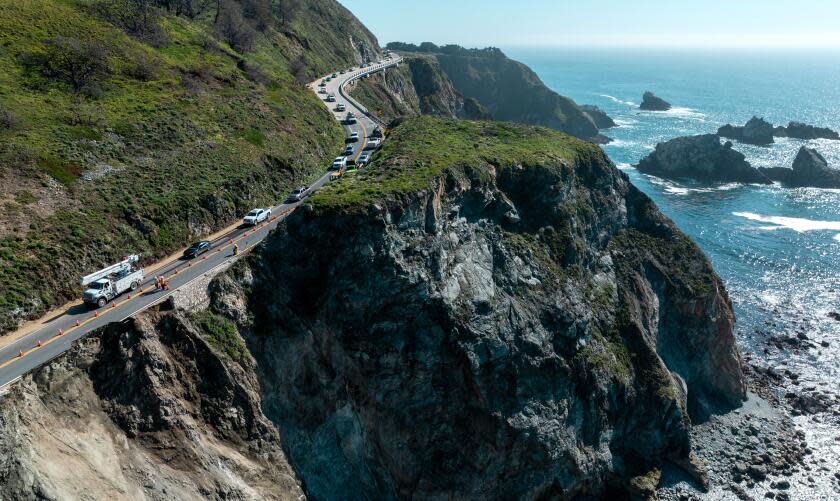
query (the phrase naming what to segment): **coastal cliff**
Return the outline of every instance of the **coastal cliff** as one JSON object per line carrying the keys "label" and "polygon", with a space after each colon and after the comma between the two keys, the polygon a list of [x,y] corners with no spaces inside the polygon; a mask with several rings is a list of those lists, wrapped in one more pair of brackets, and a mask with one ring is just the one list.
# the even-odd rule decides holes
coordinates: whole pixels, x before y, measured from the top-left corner
{"label": "coastal cliff", "polygon": [[[237,319],[260,369],[266,415],[283,431],[290,460],[313,497],[330,499],[350,490],[362,498],[405,497],[570,498],[581,493],[630,488],[631,480],[656,470],[667,460],[690,465],[690,420],[702,420],[709,412],[738,405],[745,394],[739,355],[732,332],[734,317],[725,289],[701,251],[610,163],[598,147],[543,129],[494,123],[443,121],[422,117],[397,127],[370,169],[320,192],[266,243],[260,258],[219,286],[215,309]],[[242,314],[242,297],[248,297],[249,314]],[[420,146],[428,142],[442,146],[430,151]]]}
{"label": "coastal cliff", "polygon": [[[501,120],[546,126],[588,141],[604,143],[610,140],[601,134],[595,119],[605,122],[604,117],[592,117],[571,99],[551,91],[530,68],[519,62],[508,58],[498,48],[466,49],[456,45],[438,46],[428,42],[418,45],[394,42],[387,45],[389,49],[399,51],[409,64],[414,91],[418,96],[429,95],[434,99],[452,103],[446,107],[432,106],[425,111],[421,108],[407,109],[405,116],[414,116],[419,113],[432,115]],[[371,109],[383,108],[380,95],[396,92],[398,97],[384,100],[411,101],[410,91],[403,85],[378,85],[378,91],[363,90],[353,95]],[[462,106],[447,91],[451,87],[463,101]],[[439,113],[441,109],[461,110],[456,113]],[[380,81],[374,80],[361,86],[377,85]]]}
{"label": "coastal cliff", "polygon": [[400,118],[417,116],[421,114],[449,118],[476,119],[490,119],[490,113],[474,99],[464,97],[455,87],[433,57],[405,57],[404,63],[397,68],[374,74],[367,78],[358,80],[347,86],[349,93],[364,104],[368,110],[387,122]]}
{"label": "coastal cliff", "polygon": [[[100,495],[144,494],[148,497],[249,497],[336,499],[478,497],[493,499],[626,495],[645,498],[656,486],[663,464],[675,463],[702,482],[704,468],[693,456],[689,428],[712,413],[738,406],[745,395],[740,356],[733,335],[734,316],[725,288],[700,250],[593,145],[544,128],[491,122],[465,122],[419,117],[397,127],[369,167],[330,185],[297,210],[251,255],[210,284],[210,311],[153,313],[94,335],[26,379],[4,400],[0,447],[6,455],[0,465],[3,497],[33,498],[65,484]],[[93,421],[99,440],[76,439],[69,443],[89,464],[76,468],[71,479],[49,459],[61,445],[36,424],[48,416],[63,416],[54,435],[64,441]],[[91,464],[110,464],[93,483]]]}

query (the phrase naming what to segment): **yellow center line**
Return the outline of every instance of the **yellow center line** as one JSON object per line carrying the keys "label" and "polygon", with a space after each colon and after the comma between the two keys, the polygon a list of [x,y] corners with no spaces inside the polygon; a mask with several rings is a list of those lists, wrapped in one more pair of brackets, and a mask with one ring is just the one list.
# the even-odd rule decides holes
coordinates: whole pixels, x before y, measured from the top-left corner
{"label": "yellow center line", "polygon": [[[127,303],[142,296],[146,289],[140,287],[133,296],[130,292],[127,298],[120,302],[115,301],[105,310],[101,313],[97,311],[93,315],[65,330],[59,329],[56,334],[45,341],[38,340],[38,344],[29,350],[23,351],[9,360],[0,364],[0,369],[4,368],[26,356],[44,347],[58,339],[113,311]],[[251,231],[252,234],[258,229],[263,228],[287,216],[295,210],[295,208],[291,208],[271,218]],[[242,235],[217,248],[218,253],[224,248],[244,238],[248,232]],[[246,248],[243,252],[249,250],[258,244],[259,240]],[[178,274],[178,267],[168,275],[171,277]]]}

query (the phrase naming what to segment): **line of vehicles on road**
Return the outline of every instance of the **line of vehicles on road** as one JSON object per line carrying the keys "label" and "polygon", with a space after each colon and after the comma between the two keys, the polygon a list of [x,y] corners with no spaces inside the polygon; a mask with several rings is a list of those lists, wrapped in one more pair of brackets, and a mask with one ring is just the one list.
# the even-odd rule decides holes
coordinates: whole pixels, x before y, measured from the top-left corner
{"label": "line of vehicles on road", "polygon": [[[103,268],[81,278],[80,283],[84,287],[83,302],[90,307],[100,308],[123,293],[137,290],[146,277],[144,269],[136,266],[140,256],[133,254],[124,257],[120,262]],[[345,140],[345,148],[341,156],[336,157],[329,169],[333,174],[331,180],[337,179],[352,166],[353,170],[364,167],[370,162],[370,155],[382,145],[383,133],[379,127],[375,127],[363,148],[363,152],[354,160],[355,148],[353,144],[360,141],[359,132],[351,131]],[[268,220],[271,215],[271,208],[254,208],[243,217],[243,226],[256,226]],[[190,245],[183,253],[182,259],[194,259],[211,250],[212,244],[209,240],[201,240]],[[311,186],[298,186],[290,192],[285,201],[287,203],[296,203],[301,201],[312,193]],[[342,121],[346,126],[358,123],[355,114],[350,110]],[[318,92],[322,94],[326,93],[325,87],[327,82],[337,77],[337,72],[321,81]],[[341,114],[346,111],[346,105],[340,102],[333,110]],[[329,102],[335,102],[335,94],[329,93],[325,100]],[[369,67],[372,63],[364,63],[361,68]],[[347,72],[352,72],[355,68],[350,68]]]}

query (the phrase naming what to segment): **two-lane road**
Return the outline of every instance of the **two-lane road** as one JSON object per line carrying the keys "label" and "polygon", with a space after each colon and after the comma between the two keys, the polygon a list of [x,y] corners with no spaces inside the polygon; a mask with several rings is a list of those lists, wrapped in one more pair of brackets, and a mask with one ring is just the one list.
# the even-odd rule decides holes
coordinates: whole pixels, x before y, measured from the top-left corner
{"label": "two-lane road", "polygon": [[[213,240],[210,251],[195,259],[176,261],[162,267],[146,278],[140,289],[133,294],[123,294],[99,310],[89,310],[84,305],[74,306],[51,319],[45,320],[40,328],[24,335],[0,348],[0,389],[20,376],[54,358],[70,348],[74,341],[109,323],[121,321],[164,300],[181,287],[214,271],[236,258],[232,250],[234,243],[243,251],[240,255],[264,239],[273,228],[299,204],[280,204],[272,207],[271,219],[256,227],[239,227]],[[329,82],[328,92],[335,92],[337,102],[344,103],[348,111],[355,112],[359,120],[353,125],[344,125],[346,133],[358,132],[360,139],[355,145],[354,158],[358,158],[369,134],[377,124],[367,115],[366,110],[345,95],[341,88],[346,82],[397,64],[399,59],[391,59],[382,64],[378,64],[352,72],[345,72]],[[160,274],[168,278],[170,289],[165,291],[155,290],[154,278]],[[311,192],[330,182],[330,173],[326,173],[311,185]],[[345,113],[334,113],[338,121],[344,120]],[[318,80],[309,86],[317,93]],[[332,109],[338,103],[324,103]]]}

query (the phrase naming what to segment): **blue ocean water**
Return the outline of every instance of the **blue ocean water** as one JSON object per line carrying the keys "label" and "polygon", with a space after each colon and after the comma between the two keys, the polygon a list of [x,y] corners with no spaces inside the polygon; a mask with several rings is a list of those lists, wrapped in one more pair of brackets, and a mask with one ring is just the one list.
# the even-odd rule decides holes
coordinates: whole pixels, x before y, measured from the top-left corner
{"label": "blue ocean water", "polygon": [[[757,364],[800,373],[800,381],[778,391],[801,391],[812,386],[836,394],[840,386],[840,322],[828,319],[828,311],[840,311],[840,190],[833,190],[732,184],[707,186],[678,183],[641,174],[632,167],[659,142],[680,136],[714,132],[726,122],[741,125],[755,114],[779,126],[796,120],[840,131],[840,51],[706,51],[507,49],[506,54],[530,66],[550,88],[583,104],[596,104],[621,125],[603,132],[616,141],[604,147],[610,158],[686,232],[699,244],[727,285],[738,319],[737,334],[743,351]],[[817,148],[834,168],[840,168],[840,141],[782,139],[768,148],[735,144],[754,166],[789,167],[802,144]],[[830,419],[802,418],[796,420],[808,432],[811,447],[838,456],[838,425]],[[802,332],[817,348],[795,353],[765,348],[768,337]],[[644,91],[649,89],[675,106],[668,112],[642,112],[637,109]]]}

